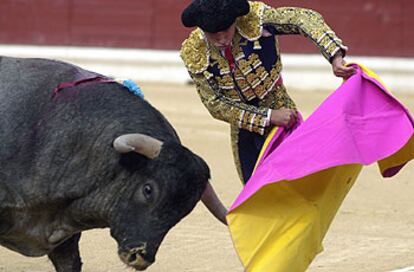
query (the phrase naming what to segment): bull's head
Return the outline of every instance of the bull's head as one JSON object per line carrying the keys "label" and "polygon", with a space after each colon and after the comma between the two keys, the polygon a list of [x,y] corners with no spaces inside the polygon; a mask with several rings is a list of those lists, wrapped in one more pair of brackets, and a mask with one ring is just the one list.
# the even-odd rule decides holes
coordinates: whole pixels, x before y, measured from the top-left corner
{"label": "bull's head", "polygon": [[122,261],[129,266],[139,270],[144,270],[155,261],[155,255],[161,242],[169,230],[193,209],[200,198],[207,185],[210,176],[208,167],[202,159],[178,143],[164,143],[151,137],[140,134],[129,134],[118,137],[114,142],[113,146],[129,164],[134,164],[135,160],[145,160],[145,165],[139,169],[131,170],[131,177],[140,178],[139,182],[125,194],[127,201],[120,201],[121,204],[117,207],[118,212],[111,227],[111,234],[118,242],[118,253]]}

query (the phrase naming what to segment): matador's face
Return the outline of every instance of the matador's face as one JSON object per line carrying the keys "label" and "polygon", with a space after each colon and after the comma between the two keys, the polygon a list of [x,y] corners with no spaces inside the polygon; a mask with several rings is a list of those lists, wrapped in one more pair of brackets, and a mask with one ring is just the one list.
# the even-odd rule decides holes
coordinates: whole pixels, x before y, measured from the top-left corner
{"label": "matador's face", "polygon": [[222,31],[214,33],[206,32],[205,33],[206,36],[209,41],[210,42],[216,47],[220,49],[223,49],[231,45],[232,40],[235,34],[236,28],[235,23],[233,23],[230,27]]}

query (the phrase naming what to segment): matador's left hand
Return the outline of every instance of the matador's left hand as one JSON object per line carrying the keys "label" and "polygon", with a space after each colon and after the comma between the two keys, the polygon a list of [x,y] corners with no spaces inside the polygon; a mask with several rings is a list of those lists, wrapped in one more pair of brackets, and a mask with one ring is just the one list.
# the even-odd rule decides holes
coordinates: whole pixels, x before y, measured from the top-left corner
{"label": "matador's left hand", "polygon": [[356,73],[356,69],[354,67],[350,66],[345,66],[346,63],[341,54],[337,54],[332,61],[332,65],[333,73],[336,75],[334,76],[340,77],[344,79],[347,79]]}

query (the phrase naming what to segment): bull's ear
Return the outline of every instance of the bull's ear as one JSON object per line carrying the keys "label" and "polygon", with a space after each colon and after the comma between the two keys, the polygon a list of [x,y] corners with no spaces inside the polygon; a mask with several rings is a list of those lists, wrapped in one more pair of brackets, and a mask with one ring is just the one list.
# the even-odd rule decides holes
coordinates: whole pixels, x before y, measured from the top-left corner
{"label": "bull's ear", "polygon": [[126,134],[120,136],[113,141],[113,147],[117,152],[122,154],[131,152],[135,152],[142,155],[146,156],[147,158],[154,159],[160,154],[162,148],[163,142],[156,139],[147,135],[141,134]]}

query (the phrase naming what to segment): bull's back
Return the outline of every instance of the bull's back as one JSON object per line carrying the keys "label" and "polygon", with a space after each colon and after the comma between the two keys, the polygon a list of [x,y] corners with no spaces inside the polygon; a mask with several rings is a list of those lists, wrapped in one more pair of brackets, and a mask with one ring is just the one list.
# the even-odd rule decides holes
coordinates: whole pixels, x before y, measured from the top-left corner
{"label": "bull's back", "polygon": [[23,194],[39,201],[45,194],[49,197],[64,198],[66,193],[75,197],[78,193],[87,192],[91,185],[98,181],[100,173],[107,172],[117,163],[119,157],[112,148],[111,144],[115,137],[127,133],[143,133],[167,141],[179,141],[172,127],[161,114],[144,100],[133,95],[120,85],[115,83],[91,83],[61,90],[56,96],[52,97],[53,90],[60,83],[76,80],[80,68],[64,63],[41,59],[24,59],[2,58],[0,62],[0,138],[2,144],[0,150],[0,170],[7,184],[12,184],[21,190]]}
{"label": "bull's back", "polygon": [[73,70],[71,66],[63,63],[50,60],[38,59],[25,59],[2,57],[0,60],[0,137],[2,143],[0,150],[0,156],[1,160],[10,159],[29,141],[33,127],[37,122],[44,109],[49,105],[53,88],[60,81],[70,76]]}

